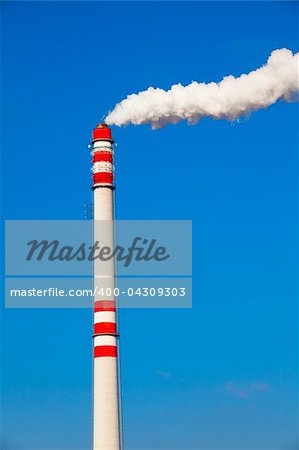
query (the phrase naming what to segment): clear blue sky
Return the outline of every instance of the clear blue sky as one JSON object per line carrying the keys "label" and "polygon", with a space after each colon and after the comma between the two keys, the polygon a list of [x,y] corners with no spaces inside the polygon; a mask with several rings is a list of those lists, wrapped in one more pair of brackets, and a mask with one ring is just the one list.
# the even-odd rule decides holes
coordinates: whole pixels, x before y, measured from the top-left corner
{"label": "clear blue sky", "polygon": [[[193,257],[193,308],[189,310],[124,310],[120,313],[123,408],[125,448],[139,450],[185,449],[202,450],[294,450],[298,448],[296,431],[297,361],[297,277],[298,105],[280,103],[236,123],[206,119],[193,128],[183,123],[153,132],[148,126],[113,129],[117,143],[117,218],[122,219],[192,219],[194,232]],[[90,157],[88,147],[92,127],[121,99],[150,85],[166,88],[177,82],[220,80],[224,75],[247,73],[263,64],[273,49],[285,47],[298,52],[298,2],[165,2],[8,2],[2,3],[2,154],[3,216],[7,219],[84,219],[84,203],[90,201]],[[33,450],[91,449],[91,312],[86,310],[3,310],[3,361],[2,389],[4,449]]]}

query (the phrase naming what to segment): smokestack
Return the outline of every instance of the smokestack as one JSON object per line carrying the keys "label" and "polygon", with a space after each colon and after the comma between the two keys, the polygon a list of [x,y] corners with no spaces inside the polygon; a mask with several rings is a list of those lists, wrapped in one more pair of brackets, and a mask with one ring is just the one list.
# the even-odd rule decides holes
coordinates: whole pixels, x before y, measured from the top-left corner
{"label": "smokestack", "polygon": [[[94,355],[93,378],[93,450],[120,450],[120,425],[119,402],[117,349],[116,306],[115,300],[99,300],[95,295],[94,302]],[[114,217],[113,198],[114,185],[113,181],[113,142],[111,130],[104,124],[99,124],[93,131],[92,142],[93,168],[94,221],[105,221],[105,245],[114,249],[114,228],[113,221]],[[94,264],[94,282],[95,288],[104,281],[105,286],[114,290],[115,274],[113,259],[105,268],[104,275],[100,265]],[[98,236],[99,230],[95,222],[94,233],[95,242],[104,239]]]}

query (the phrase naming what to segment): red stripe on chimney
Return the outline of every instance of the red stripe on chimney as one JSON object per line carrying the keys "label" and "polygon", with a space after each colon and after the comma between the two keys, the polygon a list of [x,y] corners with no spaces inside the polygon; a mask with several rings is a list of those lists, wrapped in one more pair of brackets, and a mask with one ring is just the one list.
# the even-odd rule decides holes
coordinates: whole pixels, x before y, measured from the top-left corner
{"label": "red stripe on chimney", "polygon": [[93,163],[97,162],[101,162],[101,161],[113,163],[113,156],[111,152],[104,152],[100,151],[102,152],[95,152],[93,156]]}
{"label": "red stripe on chimney", "polygon": [[104,183],[113,184],[113,174],[109,172],[97,172],[96,174],[95,172],[93,176],[94,184],[100,183]]}
{"label": "red stripe on chimney", "polygon": [[103,301],[95,301],[94,304],[94,312],[107,311],[116,311],[116,305],[115,301],[109,300],[105,300]]}
{"label": "red stripe on chimney", "polygon": [[116,323],[110,322],[100,322],[94,324],[94,334],[106,334],[104,333],[111,334],[116,334]]}
{"label": "red stripe on chimney", "polygon": [[106,345],[101,345],[103,346],[98,346],[94,347],[94,358],[101,357],[117,357],[117,348],[116,346]]}

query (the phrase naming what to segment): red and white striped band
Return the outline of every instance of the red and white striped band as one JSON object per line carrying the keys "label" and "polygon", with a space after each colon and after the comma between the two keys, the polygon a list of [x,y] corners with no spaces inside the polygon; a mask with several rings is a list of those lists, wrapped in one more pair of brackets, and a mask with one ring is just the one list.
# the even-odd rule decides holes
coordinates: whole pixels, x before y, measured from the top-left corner
{"label": "red and white striped band", "polygon": [[93,179],[94,185],[101,184],[109,185],[113,186],[114,177],[113,174],[114,170],[113,161],[113,149],[112,144],[107,142],[97,141],[94,145],[92,156],[92,163]]}
{"label": "red and white striped band", "polygon": [[117,357],[117,351],[116,338],[117,334],[116,321],[116,305],[115,301],[111,300],[104,300],[99,301],[95,301],[94,304],[94,357]]}

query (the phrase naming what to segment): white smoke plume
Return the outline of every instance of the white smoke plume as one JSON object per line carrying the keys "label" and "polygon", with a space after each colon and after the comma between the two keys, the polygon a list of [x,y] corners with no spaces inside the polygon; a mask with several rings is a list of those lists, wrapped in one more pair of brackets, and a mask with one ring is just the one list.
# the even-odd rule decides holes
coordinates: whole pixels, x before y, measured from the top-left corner
{"label": "white smoke plume", "polygon": [[294,97],[299,95],[299,53],[293,54],[290,50],[283,48],[272,52],[266,64],[254,71],[236,78],[231,75],[224,77],[221,82],[200,83],[194,82],[186,86],[179,84],[174,85],[168,90],[150,87],[145,91],[130,95],[125,99],[116,105],[113,111],[109,113],[105,120],[108,125],[123,126],[129,124],[140,125],[149,123],[154,130],[169,124],[175,124],[183,120],[187,120],[189,124],[197,124],[202,117],[209,117],[213,119],[221,119],[234,120],[259,109],[266,108],[280,100],[295,101]]}

